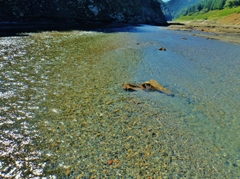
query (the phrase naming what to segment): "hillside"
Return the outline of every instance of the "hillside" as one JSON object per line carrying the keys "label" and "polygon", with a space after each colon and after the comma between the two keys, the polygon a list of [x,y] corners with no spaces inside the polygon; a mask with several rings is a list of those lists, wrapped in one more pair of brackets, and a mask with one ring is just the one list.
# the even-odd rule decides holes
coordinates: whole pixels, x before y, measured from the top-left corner
{"label": "hillside", "polygon": [[197,3],[201,1],[202,0],[170,0],[170,1],[166,3],[166,5],[168,8],[170,12],[171,16],[172,19],[167,18],[167,20],[171,20],[176,18],[180,16],[188,7]]}
{"label": "hillside", "polygon": [[165,18],[161,10],[161,4],[154,0],[104,0],[100,1],[72,0],[67,1],[63,0],[31,0],[33,1],[25,0],[13,0],[15,1],[0,0],[1,5],[0,8],[0,22],[12,21],[23,22],[57,21],[59,22],[66,21],[75,21],[87,23],[91,22],[106,23],[116,22],[125,23],[140,23],[161,24],[165,24],[166,22]]}
{"label": "hillside", "polygon": [[[222,23],[225,23],[230,24],[228,23],[234,24],[238,24],[238,23],[240,20],[240,18],[238,18],[240,14],[240,5],[239,7],[231,8],[225,7],[224,9],[220,10],[216,10],[205,12],[205,13],[200,11],[200,12],[191,13],[190,15],[183,15],[179,17],[176,21],[182,21],[199,20],[211,20],[218,21]],[[228,19],[226,22],[222,19]]]}
{"label": "hillside", "polygon": [[172,15],[170,10],[167,4],[161,0],[158,0],[158,1],[161,5],[161,9],[167,21],[168,20],[172,20]]}
{"label": "hillside", "polygon": [[229,15],[218,20],[219,23],[224,24],[239,25],[240,25],[240,13],[235,13],[237,12],[234,13]]}
{"label": "hillside", "polygon": [[190,6],[182,12],[181,13],[181,17],[178,19],[185,20],[205,19],[216,19],[232,14],[232,13],[237,12],[238,14],[239,10],[238,7],[240,7],[240,0],[201,0],[201,1],[197,3],[194,5]]}
{"label": "hillside", "polygon": [[[184,20],[205,19],[210,19],[213,15],[211,14],[217,13],[214,11],[225,9],[225,11],[221,11],[222,13],[221,17],[231,14],[239,11],[236,8],[240,6],[240,0],[171,0],[167,2],[165,7],[162,7],[162,8],[167,20],[177,20],[175,19]],[[235,9],[232,11],[228,9],[230,9]],[[160,3],[163,4],[165,3]]]}
{"label": "hillside", "polygon": [[195,13],[204,13],[215,10],[219,10],[224,9],[226,2],[226,0],[202,0],[196,4],[189,7],[184,11],[182,15],[191,15]]}

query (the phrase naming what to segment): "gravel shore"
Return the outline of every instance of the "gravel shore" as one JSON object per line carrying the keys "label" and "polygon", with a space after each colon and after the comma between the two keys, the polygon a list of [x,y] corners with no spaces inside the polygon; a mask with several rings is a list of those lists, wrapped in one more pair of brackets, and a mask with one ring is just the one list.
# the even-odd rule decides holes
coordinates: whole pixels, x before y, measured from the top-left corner
{"label": "gravel shore", "polygon": [[233,43],[240,44],[240,26],[239,24],[235,24],[223,23],[220,21],[200,20],[193,20],[195,21],[190,21],[175,23],[173,22],[172,24],[170,21],[170,26],[167,28],[171,30],[175,30],[194,31],[199,31],[194,34],[195,36],[199,36],[211,39],[215,39],[223,41],[225,41]]}

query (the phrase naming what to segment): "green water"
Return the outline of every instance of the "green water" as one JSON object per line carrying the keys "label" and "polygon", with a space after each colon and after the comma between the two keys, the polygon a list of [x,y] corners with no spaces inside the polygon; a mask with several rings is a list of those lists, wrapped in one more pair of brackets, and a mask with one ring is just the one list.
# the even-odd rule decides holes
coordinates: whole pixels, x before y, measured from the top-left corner
{"label": "green water", "polygon": [[[96,32],[72,31],[70,32],[47,32],[31,34],[27,36],[13,37],[4,37],[0,39],[1,76],[0,127],[0,140],[2,144],[0,148],[0,176],[8,178],[35,178],[39,177],[58,178],[155,178],[235,178],[240,176],[239,171],[240,159],[237,153],[233,154],[209,143],[207,139],[192,127],[195,123],[195,116],[201,115],[199,111],[190,115],[183,112],[179,114],[168,106],[163,104],[167,100],[171,101],[169,96],[162,96],[163,102],[156,101],[158,93],[145,94],[145,92],[133,93],[128,93],[122,90],[122,84],[130,82],[136,82],[139,67],[145,63],[143,48],[150,46],[148,42],[139,42],[138,34],[127,32],[106,33]],[[197,104],[191,107],[204,107]]]}

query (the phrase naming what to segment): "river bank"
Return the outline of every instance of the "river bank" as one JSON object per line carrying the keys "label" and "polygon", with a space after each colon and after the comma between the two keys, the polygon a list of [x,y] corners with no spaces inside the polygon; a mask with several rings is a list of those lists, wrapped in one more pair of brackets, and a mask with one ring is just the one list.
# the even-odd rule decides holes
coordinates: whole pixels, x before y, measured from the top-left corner
{"label": "river bank", "polygon": [[173,30],[180,30],[192,32],[194,31],[195,32],[193,35],[204,37],[208,39],[216,39],[218,40],[240,44],[240,25],[238,24],[225,23],[222,19],[222,21],[199,20],[193,20],[195,21],[175,22],[169,22],[169,24],[168,29]]}

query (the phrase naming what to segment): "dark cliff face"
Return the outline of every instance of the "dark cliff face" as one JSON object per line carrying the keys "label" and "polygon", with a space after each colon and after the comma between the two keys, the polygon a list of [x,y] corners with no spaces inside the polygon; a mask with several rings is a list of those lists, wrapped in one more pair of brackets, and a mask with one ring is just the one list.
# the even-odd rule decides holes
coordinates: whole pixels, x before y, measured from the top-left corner
{"label": "dark cliff face", "polygon": [[158,0],[158,3],[159,1],[161,5],[161,9],[167,21],[168,20],[172,20],[172,15],[168,6],[167,7],[167,3],[162,1],[163,0]]}
{"label": "dark cliff face", "polygon": [[112,22],[135,23],[143,23],[162,24],[166,23],[165,17],[162,12],[160,3],[155,0],[30,0],[32,1],[26,0],[0,0],[0,21],[47,21],[52,20],[67,21],[71,20],[85,22]]}

